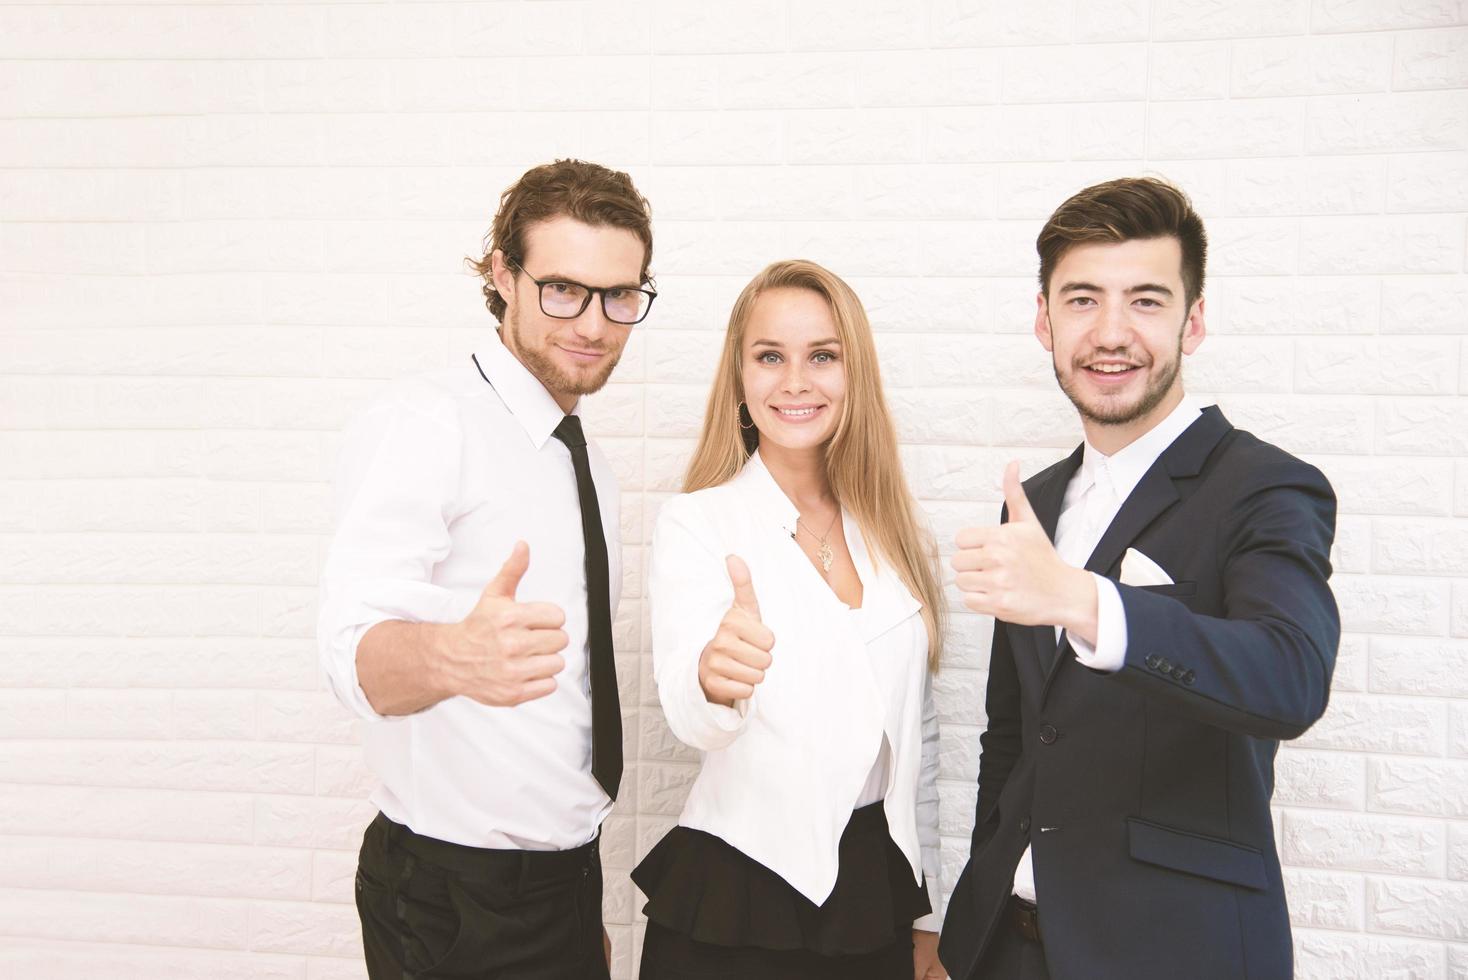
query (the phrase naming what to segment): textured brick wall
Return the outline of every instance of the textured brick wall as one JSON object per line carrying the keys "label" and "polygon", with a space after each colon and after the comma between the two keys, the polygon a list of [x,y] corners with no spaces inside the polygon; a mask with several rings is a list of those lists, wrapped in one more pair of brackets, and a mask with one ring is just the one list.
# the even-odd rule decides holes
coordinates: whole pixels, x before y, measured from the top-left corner
{"label": "textured brick wall", "polygon": [[[490,322],[458,260],[475,250],[500,190],[529,164],[572,153],[629,169],[655,203],[661,301],[590,416],[623,481],[627,578],[618,634],[627,705],[635,705],[627,794],[608,825],[608,908],[621,980],[633,977],[638,904],[625,870],[673,822],[695,760],[666,733],[650,681],[641,545],[686,459],[731,298],[766,260],[808,255],[849,276],[873,313],[910,476],[945,543],[959,524],[994,517],[1003,462],[1019,455],[1031,471],[1073,445],[1079,430],[1029,332],[1036,228],[1059,199],[1091,180],[1152,169],[1184,184],[1207,217],[1214,242],[1208,340],[1188,369],[1191,388],[1217,396],[1234,421],[1321,465],[1341,494],[1336,586],[1347,627],[1330,714],[1280,759],[1277,815],[1303,978],[1468,978],[1468,105],[1468,8],[1459,0],[750,0],[564,1],[500,3],[0,4],[0,972],[8,976],[334,980],[362,976],[350,878],[369,791],[353,722],[320,690],[312,645],[316,574],[329,526],[329,482],[340,425],[392,376],[456,362]],[[960,613],[940,690],[946,879],[960,867],[972,808],[989,623]]]}

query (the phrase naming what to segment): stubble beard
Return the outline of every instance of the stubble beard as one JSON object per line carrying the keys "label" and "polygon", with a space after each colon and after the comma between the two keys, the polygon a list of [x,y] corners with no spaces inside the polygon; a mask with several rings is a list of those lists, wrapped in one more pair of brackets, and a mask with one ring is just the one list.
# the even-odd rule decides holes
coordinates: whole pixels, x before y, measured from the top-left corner
{"label": "stubble beard", "polygon": [[507,314],[503,326],[510,342],[506,344],[518,358],[552,395],[571,395],[578,396],[596,393],[604,387],[620,359],[621,351],[613,352],[603,366],[594,373],[566,371],[542,349],[525,343],[516,316]]}
{"label": "stubble beard", "polygon": [[[1146,417],[1161,404],[1173,387],[1180,371],[1182,355],[1182,337],[1180,332],[1173,358],[1155,375],[1150,378],[1139,399],[1131,404],[1117,404],[1103,397],[1095,405],[1086,403],[1076,382],[1084,368],[1078,359],[1072,362],[1070,373],[1064,374],[1053,357],[1052,364],[1058,384],[1084,420],[1103,426],[1121,426],[1128,425]],[[1155,360],[1145,365],[1149,369],[1155,364]]]}

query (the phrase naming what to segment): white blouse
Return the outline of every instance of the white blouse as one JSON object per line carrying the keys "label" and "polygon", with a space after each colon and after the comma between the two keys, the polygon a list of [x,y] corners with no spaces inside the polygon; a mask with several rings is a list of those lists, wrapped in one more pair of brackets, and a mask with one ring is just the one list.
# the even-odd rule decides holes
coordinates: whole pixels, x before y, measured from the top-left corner
{"label": "white blouse", "polygon": [[[882,798],[891,837],[906,857],[918,882],[925,873],[934,909],[940,901],[937,773],[938,727],[927,664],[928,640],[920,605],[890,566],[869,553],[853,518],[843,512],[844,537],[863,586],[862,606],[853,610],[839,600],[793,538],[798,512],[755,453],[736,477],[721,486],[671,498],[662,507],[654,532],[649,581],[655,678],[666,719],[675,736],[706,755],[678,822],[714,835],[775,872],[816,905],[823,904],[836,885],[839,841],[856,805]],[[738,554],[749,567],[762,619],[775,636],[771,666],[752,697],[731,708],[708,703],[697,680],[699,656],[733,601],[725,560],[728,554]],[[915,928],[937,931],[940,918],[935,912],[914,922]]]}

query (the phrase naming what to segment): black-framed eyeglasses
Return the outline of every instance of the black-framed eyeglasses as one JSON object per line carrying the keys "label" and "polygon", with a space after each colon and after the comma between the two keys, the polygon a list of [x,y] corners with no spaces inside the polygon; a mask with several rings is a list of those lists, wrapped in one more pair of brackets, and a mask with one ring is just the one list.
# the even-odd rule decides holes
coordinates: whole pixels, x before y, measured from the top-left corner
{"label": "black-framed eyeglasses", "polygon": [[538,286],[540,307],[545,316],[561,319],[574,319],[584,312],[594,295],[600,295],[603,313],[609,321],[624,325],[638,324],[646,317],[657,294],[650,290],[625,286],[609,287],[594,287],[568,280],[548,279],[544,280],[534,277],[515,260],[505,256],[505,262],[522,272]]}

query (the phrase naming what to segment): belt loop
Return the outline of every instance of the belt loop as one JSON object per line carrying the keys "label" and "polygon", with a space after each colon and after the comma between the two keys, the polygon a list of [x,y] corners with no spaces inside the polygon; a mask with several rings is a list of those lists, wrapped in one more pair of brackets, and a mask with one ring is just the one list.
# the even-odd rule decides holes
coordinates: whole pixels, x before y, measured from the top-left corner
{"label": "belt loop", "polygon": [[521,851],[519,855],[519,871],[516,892],[517,897],[525,894],[528,890],[531,874],[531,860],[533,851]]}

